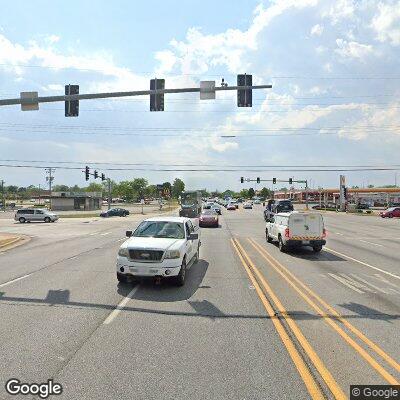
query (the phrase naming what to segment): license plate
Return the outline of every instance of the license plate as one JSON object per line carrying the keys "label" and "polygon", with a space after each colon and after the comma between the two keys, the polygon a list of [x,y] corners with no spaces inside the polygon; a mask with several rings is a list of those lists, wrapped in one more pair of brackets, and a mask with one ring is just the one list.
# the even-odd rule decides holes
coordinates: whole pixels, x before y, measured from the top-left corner
{"label": "license plate", "polygon": [[310,244],[310,241],[306,240],[304,240],[303,239],[302,244],[306,245]]}

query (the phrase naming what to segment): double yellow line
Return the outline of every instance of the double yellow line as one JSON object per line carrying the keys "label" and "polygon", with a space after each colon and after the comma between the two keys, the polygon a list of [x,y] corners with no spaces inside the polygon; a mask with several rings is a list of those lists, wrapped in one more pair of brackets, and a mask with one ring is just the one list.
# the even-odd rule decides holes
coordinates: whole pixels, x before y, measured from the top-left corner
{"label": "double yellow line", "polygon": [[[285,280],[321,317],[326,323],[340,335],[345,342],[349,345],[363,358],[389,383],[395,385],[399,384],[397,380],[388,372],[362,347],[344,331],[338,321],[349,330],[366,345],[382,358],[397,371],[400,372],[400,365],[377,345],[351,324],[333,308],[323,300],[266,251],[263,247],[252,239],[247,239],[250,243],[257,251]],[[239,256],[252,282],[255,280],[254,273],[263,286],[267,294],[275,304],[275,307],[280,311],[302,347],[334,396],[336,398],[347,398],[341,389],[307,341],[293,320],[289,316],[277,297],[269,286],[260,272],[251,260],[243,248],[237,240],[233,239],[233,245]],[[266,299],[261,289],[257,292],[263,303]],[[319,306],[319,305],[325,308],[330,314],[327,315]],[[301,375],[311,395],[312,394],[306,381],[302,375]],[[292,356],[292,358],[299,370],[299,368]]]}

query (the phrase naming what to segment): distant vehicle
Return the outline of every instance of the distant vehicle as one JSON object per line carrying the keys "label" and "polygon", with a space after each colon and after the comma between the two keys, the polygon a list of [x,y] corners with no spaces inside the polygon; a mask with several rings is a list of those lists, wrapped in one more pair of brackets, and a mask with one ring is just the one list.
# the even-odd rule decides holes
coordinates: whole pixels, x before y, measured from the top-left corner
{"label": "distant vehicle", "polygon": [[266,240],[270,243],[274,241],[278,242],[280,251],[284,252],[292,248],[304,246],[311,246],[315,252],[320,252],[326,243],[326,232],[322,215],[318,213],[294,212],[277,213],[267,221],[265,230]]}
{"label": "distant vehicle", "polygon": [[252,203],[250,202],[246,202],[244,203],[243,204],[243,209],[252,209],[253,207]]}
{"label": "distant vehicle", "polygon": [[392,202],[390,204],[389,202],[389,207],[400,207],[400,203]]}
{"label": "distant vehicle", "polygon": [[275,200],[271,208],[273,213],[276,214],[276,213],[289,212],[294,210],[294,208],[291,200]]}
{"label": "distant vehicle", "polygon": [[219,222],[218,215],[215,211],[211,210],[203,210],[199,218],[199,226],[202,227],[210,226],[217,227],[219,226]]}
{"label": "distant vehicle", "polygon": [[206,210],[208,210],[212,208],[213,204],[214,203],[207,203],[203,205],[203,209]]}
{"label": "distant vehicle", "polygon": [[59,219],[58,215],[46,209],[27,208],[25,209],[21,209],[16,211],[14,218],[15,221],[19,221],[21,223],[30,222],[34,221],[37,222],[41,221],[47,223],[54,222]]}
{"label": "distant vehicle", "polygon": [[335,209],[337,208],[335,203],[321,203],[321,205],[317,204],[317,205],[312,206],[312,209],[318,209],[316,210],[322,209],[326,209],[324,208],[331,209]]}
{"label": "distant vehicle", "polygon": [[275,200],[273,199],[268,199],[270,200],[266,200],[265,204],[264,215],[264,220],[267,221],[273,213],[272,212],[272,207],[275,202]]}
{"label": "distant vehicle", "polygon": [[221,207],[219,205],[215,204],[211,207],[211,210],[215,211],[218,215],[221,215],[222,213]]}
{"label": "distant vehicle", "polygon": [[233,204],[234,204],[237,210],[239,208],[239,204],[237,200],[235,199],[233,199],[228,203]]}
{"label": "distant vehicle", "polygon": [[200,191],[184,191],[181,195],[181,208],[179,211],[179,216],[181,217],[196,218],[200,215],[202,207],[202,199]]}
{"label": "distant vehicle", "polygon": [[235,204],[233,203],[229,203],[226,208],[228,209],[226,210],[236,210],[237,208]]}
{"label": "distant vehicle", "polygon": [[104,211],[100,213],[100,217],[112,217],[114,216],[125,217],[131,213],[128,210],[120,208],[111,208],[110,210]]}
{"label": "distant vehicle", "polygon": [[363,209],[367,210],[371,208],[370,207],[368,204],[364,203],[359,203],[358,205],[357,203],[356,209],[363,210]]}
{"label": "distant vehicle", "polygon": [[138,226],[134,232],[127,230],[126,235],[129,239],[124,242],[119,249],[116,264],[117,278],[119,282],[126,282],[130,279],[134,279],[142,277],[167,278],[172,277],[178,286],[183,286],[185,282],[187,269],[188,269],[199,260],[200,240],[200,230],[195,231],[195,228],[190,219],[183,217],[156,217],[145,220]]}
{"label": "distant vehicle", "polygon": [[380,212],[380,216],[383,218],[387,218],[400,217],[400,207],[392,207],[390,208],[389,208],[384,211]]}
{"label": "distant vehicle", "polygon": [[255,199],[254,202],[254,204],[261,204],[261,201],[259,199]]}

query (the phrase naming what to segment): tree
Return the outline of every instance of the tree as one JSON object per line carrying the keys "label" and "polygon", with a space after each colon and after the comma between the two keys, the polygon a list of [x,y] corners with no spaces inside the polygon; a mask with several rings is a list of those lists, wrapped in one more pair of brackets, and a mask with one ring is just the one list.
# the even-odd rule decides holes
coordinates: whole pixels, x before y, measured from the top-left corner
{"label": "tree", "polygon": [[66,185],[57,185],[53,186],[52,190],[55,192],[68,192],[70,190],[68,186]]}
{"label": "tree", "polygon": [[269,189],[265,187],[263,187],[260,192],[260,196],[263,198],[267,199],[273,197],[272,195],[272,191]]}
{"label": "tree", "polygon": [[249,194],[248,196],[248,190],[246,189],[242,189],[239,193],[239,197],[242,198],[248,198]]}
{"label": "tree", "polygon": [[254,197],[255,193],[254,189],[253,188],[249,188],[248,191],[248,196],[250,199]]}
{"label": "tree", "polygon": [[92,182],[85,188],[85,192],[103,192],[103,188],[102,184],[98,183]]}
{"label": "tree", "polygon": [[374,185],[371,184],[366,187],[370,188],[374,188]]}
{"label": "tree", "polygon": [[132,188],[135,193],[136,197],[143,197],[144,195],[145,190],[148,184],[148,181],[144,178],[135,178],[131,183]]}
{"label": "tree", "polygon": [[121,181],[120,183],[116,185],[115,190],[115,194],[119,197],[123,198],[127,201],[132,201],[134,197],[135,194],[133,189],[131,185],[131,181]]}
{"label": "tree", "polygon": [[181,179],[177,178],[176,178],[173,183],[172,188],[172,195],[174,198],[178,198],[184,190],[185,188],[185,184]]}

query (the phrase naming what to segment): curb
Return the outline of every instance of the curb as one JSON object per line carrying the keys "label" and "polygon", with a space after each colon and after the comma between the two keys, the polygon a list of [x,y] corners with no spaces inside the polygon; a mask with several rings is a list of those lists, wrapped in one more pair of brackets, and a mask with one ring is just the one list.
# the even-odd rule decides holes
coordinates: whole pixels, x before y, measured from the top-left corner
{"label": "curb", "polygon": [[17,242],[21,240],[22,238],[23,237],[19,236],[18,237],[10,239],[9,240],[4,242],[5,243],[0,244],[0,249],[1,249]]}

